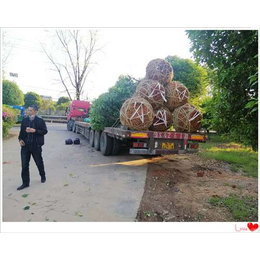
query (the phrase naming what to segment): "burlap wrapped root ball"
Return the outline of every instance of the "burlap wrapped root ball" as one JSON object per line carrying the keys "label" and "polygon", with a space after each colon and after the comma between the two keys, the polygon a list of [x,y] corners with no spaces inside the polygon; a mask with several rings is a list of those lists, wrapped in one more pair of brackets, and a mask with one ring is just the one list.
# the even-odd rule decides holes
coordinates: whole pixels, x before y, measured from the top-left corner
{"label": "burlap wrapped root ball", "polygon": [[168,129],[172,126],[173,122],[173,118],[172,114],[169,110],[169,109],[165,107],[162,107],[155,111],[154,112],[155,116],[154,117],[153,123],[150,128],[150,130],[155,131],[164,131]]}
{"label": "burlap wrapped root ball", "polygon": [[195,132],[200,129],[201,125],[202,115],[200,111],[194,106],[188,103],[184,105],[175,109],[173,113],[173,125],[176,131],[181,132]]}
{"label": "burlap wrapped root ball", "polygon": [[163,105],[166,100],[165,95],[165,90],[163,86],[158,82],[160,81],[145,79],[144,79],[140,81],[140,82],[137,86],[135,96],[139,96],[145,99],[151,104],[154,109],[157,109]]}
{"label": "burlap wrapped root ball", "polygon": [[152,107],[150,103],[146,100],[140,97],[132,97],[134,98],[127,99],[123,104],[120,111],[120,120],[122,125],[134,130],[148,130],[151,125],[153,122],[154,116],[154,112]]}
{"label": "burlap wrapped root ball", "polygon": [[165,86],[165,94],[167,102],[165,102],[165,105],[172,113],[174,109],[183,105],[187,103],[189,99],[190,94],[189,91],[185,85],[184,85],[180,82],[176,81],[172,81]]}
{"label": "burlap wrapped root ball", "polygon": [[165,85],[166,84],[172,80],[174,74],[173,69],[170,63],[167,61],[163,59],[154,59],[149,62],[146,68],[146,78],[149,79],[158,80],[161,84]]}

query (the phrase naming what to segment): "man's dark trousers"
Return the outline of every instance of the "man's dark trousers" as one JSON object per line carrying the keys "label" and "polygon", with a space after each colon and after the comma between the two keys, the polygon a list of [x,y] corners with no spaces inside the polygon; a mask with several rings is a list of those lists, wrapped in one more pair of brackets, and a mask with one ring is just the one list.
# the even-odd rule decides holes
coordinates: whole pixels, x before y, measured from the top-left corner
{"label": "man's dark trousers", "polygon": [[29,165],[30,160],[31,156],[31,154],[36,164],[39,171],[39,173],[41,177],[45,177],[45,173],[42,155],[42,148],[40,145],[34,144],[27,144],[21,148],[21,152],[22,170],[22,174],[21,172],[23,184],[29,185],[30,182]]}

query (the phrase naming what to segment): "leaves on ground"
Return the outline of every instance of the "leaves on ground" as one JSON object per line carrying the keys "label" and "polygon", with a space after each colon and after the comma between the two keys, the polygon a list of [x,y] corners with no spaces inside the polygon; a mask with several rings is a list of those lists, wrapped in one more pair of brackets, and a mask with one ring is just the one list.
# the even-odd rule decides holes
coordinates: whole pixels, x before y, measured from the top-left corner
{"label": "leaves on ground", "polygon": [[83,214],[79,211],[78,211],[74,213],[76,214],[76,215],[80,217],[83,217]]}
{"label": "leaves on ground", "polygon": [[30,208],[30,206],[27,206],[22,209],[26,210],[29,210]]}
{"label": "leaves on ground", "polygon": [[28,194],[23,194],[22,197],[24,198],[26,198],[30,195]]}

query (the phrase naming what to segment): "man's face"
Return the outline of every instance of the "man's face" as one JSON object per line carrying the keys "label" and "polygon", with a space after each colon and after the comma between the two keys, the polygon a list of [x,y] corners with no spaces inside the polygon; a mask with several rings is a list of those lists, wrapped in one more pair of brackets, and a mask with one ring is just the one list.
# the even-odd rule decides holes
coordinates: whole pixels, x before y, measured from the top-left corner
{"label": "man's face", "polygon": [[29,116],[36,115],[36,111],[31,107],[30,108],[29,106],[27,111]]}

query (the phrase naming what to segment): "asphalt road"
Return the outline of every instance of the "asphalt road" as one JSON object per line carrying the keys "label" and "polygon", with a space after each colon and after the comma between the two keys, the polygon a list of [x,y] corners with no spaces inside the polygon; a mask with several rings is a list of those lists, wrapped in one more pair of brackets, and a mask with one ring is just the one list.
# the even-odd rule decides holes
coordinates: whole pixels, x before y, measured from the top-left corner
{"label": "asphalt road", "polygon": [[[17,192],[16,188],[21,185],[21,172],[20,149],[17,137],[19,132],[19,128],[15,127],[10,130],[14,136],[7,140],[3,141],[3,221],[9,222],[44,221],[70,222],[85,221],[134,221],[144,190],[147,166],[147,162],[140,156],[126,155],[110,156],[106,157],[91,148],[84,136],[66,131],[66,124],[47,124],[49,132],[45,137],[45,144],[43,147],[43,155],[47,179],[46,183],[41,184],[39,174],[33,158],[31,158],[30,167],[30,187]],[[81,145],[65,145],[65,139],[70,138],[74,139],[78,136],[81,141]]]}

